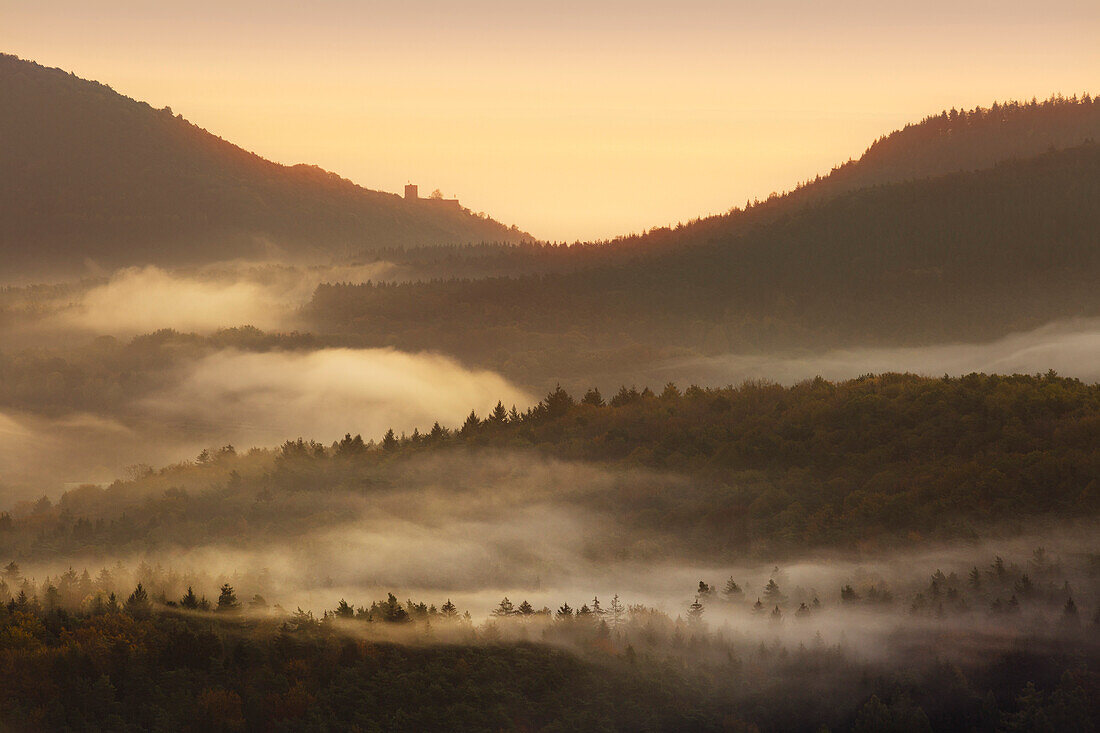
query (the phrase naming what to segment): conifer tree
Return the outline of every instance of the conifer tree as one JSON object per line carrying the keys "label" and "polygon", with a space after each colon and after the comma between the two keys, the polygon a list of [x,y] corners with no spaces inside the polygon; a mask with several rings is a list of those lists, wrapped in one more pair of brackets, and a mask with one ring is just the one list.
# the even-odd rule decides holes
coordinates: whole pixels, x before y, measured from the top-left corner
{"label": "conifer tree", "polygon": [[199,600],[194,592],[192,587],[188,586],[186,594],[180,599],[180,607],[187,609],[197,609],[199,606]]}
{"label": "conifer tree", "polygon": [[134,590],[126,600],[124,606],[126,611],[134,616],[139,616],[148,613],[151,607],[147,592],[141,583],[139,582]]}
{"label": "conifer tree", "polygon": [[625,607],[617,594],[615,594],[607,609],[607,617],[609,621],[609,625],[613,628],[618,628],[625,620]]}
{"label": "conifer tree", "polygon": [[219,597],[217,603],[217,610],[220,612],[234,612],[240,609],[240,605],[235,594],[234,590],[230,584],[226,583],[221,586]]}
{"label": "conifer tree", "polygon": [[741,598],[743,595],[743,591],[739,585],[735,581],[732,575],[727,581],[723,590],[723,595],[726,600],[735,600]]}

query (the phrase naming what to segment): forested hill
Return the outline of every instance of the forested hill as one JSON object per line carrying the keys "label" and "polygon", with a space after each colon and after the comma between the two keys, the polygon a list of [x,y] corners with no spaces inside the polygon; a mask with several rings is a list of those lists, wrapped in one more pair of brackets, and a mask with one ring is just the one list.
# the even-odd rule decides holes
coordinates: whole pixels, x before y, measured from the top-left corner
{"label": "forested hill", "polygon": [[1092,144],[1007,163],[986,170],[863,189],[801,208],[771,223],[696,246],[625,257],[574,272],[518,278],[383,285],[331,285],[319,287],[306,313],[317,330],[359,334],[369,344],[441,349],[541,388],[588,374],[610,373],[667,349],[687,349],[696,353],[739,353],[797,347],[823,349],[855,345],[917,345],[950,341],[991,339],[1067,317],[1100,315],[1100,146]]}
{"label": "forested hill", "polygon": [[[0,514],[0,557],[108,556],[165,547],[281,541],[346,520],[349,507],[362,506],[391,523],[521,516],[530,505],[608,517],[605,532],[618,538],[610,546],[595,536],[585,553],[660,558],[803,552],[809,547],[853,548],[975,536],[993,528],[1034,528],[1042,518],[1089,520],[1100,512],[1100,387],[1055,376],[970,376],[948,380],[887,373],[835,384],[818,378],[789,388],[756,382],[724,389],[624,389],[605,398],[597,390],[574,396],[558,388],[533,408],[522,412],[500,405],[488,415],[471,414],[461,427],[434,426],[408,436],[388,433],[376,445],[350,435],[329,446],[299,439],[272,451],[205,450],[196,462],[163,468],[104,488],[88,486],[66,492],[55,505],[45,498]],[[560,470],[548,458],[572,462]]]}
{"label": "forested hill", "polygon": [[[829,172],[804,182],[785,194],[774,194],[732,209],[726,214],[702,218],[670,228],[661,226],[641,235],[620,237],[608,242],[575,243],[571,246],[536,242],[524,247],[487,248],[457,252],[448,259],[451,272],[513,275],[534,272],[555,272],[617,261],[632,255],[720,241],[796,214],[803,208],[860,189],[988,169],[1002,163],[1033,158],[1043,154],[1100,142],[1100,102],[1087,94],[1079,98],[1056,96],[1044,101],[994,103],[991,107],[945,111],[883,136],[873,142],[860,158],[839,164]],[[438,260],[439,250],[388,252],[389,259],[419,262]]]}
{"label": "forested hill", "polygon": [[7,55],[0,55],[0,217],[0,266],[6,271],[81,267],[88,259],[99,265],[178,264],[280,253],[286,258],[340,255],[384,247],[523,240],[524,233],[465,211],[406,201],[396,195],[367,190],[312,165],[281,166],[248,152],[172,114],[171,109],[158,110],[114,92],[110,87]]}
{"label": "forested hill", "polygon": [[1100,141],[1100,102],[1087,94],[1080,98],[1056,96],[1044,101],[994,103],[991,107],[945,111],[878,138],[860,158],[838,165],[828,174],[808,180],[786,194],[774,194],[722,215],[703,218],[673,229],[659,228],[647,234],[616,240],[615,245],[635,250],[697,244],[736,233],[793,214],[803,206],[866,187],[936,177],[952,173],[986,169],[1006,161],[1028,159],[1044,153]]}

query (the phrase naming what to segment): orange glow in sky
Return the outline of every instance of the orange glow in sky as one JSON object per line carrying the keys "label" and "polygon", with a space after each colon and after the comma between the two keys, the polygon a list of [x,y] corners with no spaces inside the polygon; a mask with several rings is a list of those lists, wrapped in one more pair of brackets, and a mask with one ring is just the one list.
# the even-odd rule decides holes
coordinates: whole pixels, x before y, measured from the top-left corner
{"label": "orange glow in sky", "polygon": [[463,204],[550,240],[605,238],[718,212],[798,183],[860,153],[876,136],[945,108],[984,106],[994,101],[1100,91],[1100,2],[867,2],[735,1],[625,2],[353,2],[349,0],[157,3],[135,0],[0,2],[0,50],[107,83],[123,94],[178,112],[202,127],[275,161],[316,163],[370,188],[399,192],[407,180],[461,198]]}

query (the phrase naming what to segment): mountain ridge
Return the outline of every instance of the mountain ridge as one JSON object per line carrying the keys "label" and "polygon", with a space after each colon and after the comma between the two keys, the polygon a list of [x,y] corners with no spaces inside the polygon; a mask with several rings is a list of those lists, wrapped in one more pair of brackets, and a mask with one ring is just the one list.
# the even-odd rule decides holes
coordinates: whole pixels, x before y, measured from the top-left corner
{"label": "mountain ridge", "polygon": [[[478,366],[496,369],[515,380],[542,387],[590,373],[627,369],[649,359],[696,354],[751,353],[781,349],[830,349],[872,344],[891,347],[993,339],[1060,319],[1100,315],[1095,281],[1100,274],[1099,209],[1089,205],[1100,197],[1100,146],[1088,144],[982,170],[864,188],[793,209],[772,221],[686,246],[643,251],[619,250],[619,256],[592,257],[582,249],[574,255],[586,265],[512,278],[449,280],[397,284],[321,285],[303,312],[318,332],[356,334],[367,345],[387,344],[414,350],[431,346]],[[558,248],[554,256],[567,265],[571,248]],[[580,358],[586,367],[569,366]]]}
{"label": "mountain ridge", "polygon": [[117,93],[107,85],[9,55],[0,57],[0,153],[0,217],[7,223],[0,232],[0,262],[9,270],[81,270],[88,259],[105,268],[142,264],[179,265],[222,259],[264,257],[275,251],[287,258],[348,257],[383,247],[492,241],[517,243],[531,236],[465,210],[449,210],[406,201],[397,195],[371,190],[308,163],[284,166],[243,149],[175,115]]}
{"label": "mountain ridge", "polygon": [[861,156],[836,165],[827,173],[801,182],[789,190],[746,202],[745,207],[733,207],[726,213],[700,217],[674,226],[656,227],[645,233],[615,238],[608,243],[626,248],[645,249],[689,244],[770,222],[800,207],[864,188],[924,179],[953,173],[985,170],[1011,160],[1025,160],[1043,153],[1071,148],[1100,140],[1100,101],[1085,93],[1079,98],[1054,95],[1045,100],[994,102],[991,107],[944,111],[883,135],[871,143]]}

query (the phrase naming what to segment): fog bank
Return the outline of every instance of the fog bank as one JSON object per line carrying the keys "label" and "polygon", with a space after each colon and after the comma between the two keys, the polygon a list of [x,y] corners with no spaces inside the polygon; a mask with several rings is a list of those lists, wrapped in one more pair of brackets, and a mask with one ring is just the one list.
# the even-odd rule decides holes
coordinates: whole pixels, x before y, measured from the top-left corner
{"label": "fog bank", "polygon": [[889,348],[870,347],[832,350],[817,354],[748,355],[735,353],[706,358],[678,360],[655,369],[653,382],[672,381],[710,385],[736,384],[749,379],[765,379],[782,384],[791,384],[819,376],[829,380],[845,380],[869,373],[908,372],[929,376],[960,375],[976,372],[1010,374],[1044,373],[1052,369],[1060,374],[1091,382],[1100,381],[1100,319],[1078,319],[1052,323],[1031,331],[1012,334],[989,343],[959,343],[917,347]]}
{"label": "fog bank", "polygon": [[483,415],[500,399],[507,404],[527,405],[535,400],[493,372],[468,370],[449,358],[431,354],[411,354],[388,349],[324,349],[307,352],[245,352],[228,349],[198,361],[181,382],[143,402],[143,407],[174,422],[197,427],[228,442],[246,445],[265,445],[300,436],[328,442],[352,431],[374,439],[391,427],[398,432],[429,428],[436,419],[446,425],[459,424],[474,407]]}
{"label": "fog bank", "polygon": [[365,440],[379,439],[390,427],[399,433],[429,429],[436,420],[448,427],[458,427],[473,408],[483,417],[498,400],[524,408],[536,400],[495,373],[471,370],[442,355],[405,353],[387,349],[327,349],[304,352],[266,352],[220,351],[181,367],[177,379],[151,396],[132,400],[116,415],[70,414],[55,418],[9,411],[0,413],[0,497],[5,505],[24,498],[58,494],[65,484],[109,482],[135,464],[163,465],[195,457],[202,449],[231,443],[239,447],[271,446],[300,437],[331,443],[347,433],[361,433]]}

